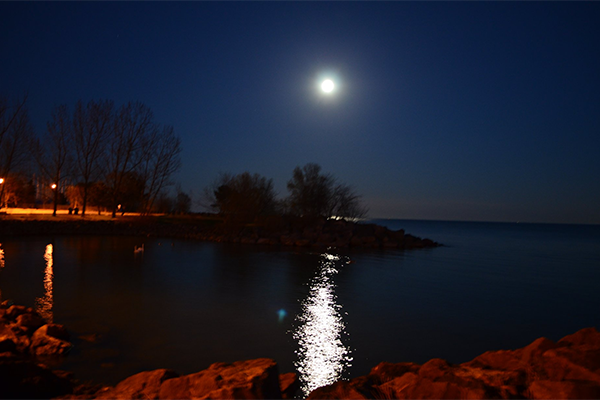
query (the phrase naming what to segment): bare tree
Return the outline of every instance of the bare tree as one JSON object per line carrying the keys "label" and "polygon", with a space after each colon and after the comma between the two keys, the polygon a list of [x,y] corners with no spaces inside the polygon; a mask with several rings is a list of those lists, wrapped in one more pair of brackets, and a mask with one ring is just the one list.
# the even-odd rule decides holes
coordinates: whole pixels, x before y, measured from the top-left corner
{"label": "bare tree", "polygon": [[338,182],[331,174],[321,174],[321,168],[318,164],[310,163],[301,168],[297,166],[294,170],[292,179],[288,182],[287,186],[290,193],[286,203],[293,214],[315,217],[313,216],[348,218],[360,218],[367,214],[367,210],[360,202],[360,198],[350,186]]}
{"label": "bare tree", "polygon": [[237,175],[222,174],[212,185],[205,189],[205,195],[212,208],[218,211],[233,220],[244,222],[250,221],[258,216],[272,214],[277,211],[277,202],[272,179],[268,179],[258,174],[250,174],[248,171]]}
{"label": "bare tree", "polygon": [[142,162],[140,170],[141,175],[145,182],[145,194],[144,192],[145,203],[143,208],[144,212],[150,212],[157,197],[162,190],[171,183],[169,180],[172,174],[178,170],[181,164],[180,160],[181,142],[179,138],[175,136],[171,126],[165,126],[161,128],[151,129],[144,141]]}
{"label": "bare tree", "polygon": [[60,105],[53,112],[50,120],[47,124],[47,135],[43,142],[37,141],[33,149],[34,156],[38,162],[41,171],[50,180],[53,190],[53,216],[56,216],[59,193],[62,188],[63,181],[68,176],[71,158],[70,149],[68,143],[71,132],[72,125],[66,105]]}
{"label": "bare tree", "polygon": [[105,181],[110,191],[112,212],[112,218],[116,217],[117,208],[120,203],[120,198],[125,178],[139,168],[143,161],[145,138],[154,127],[153,122],[153,113],[148,107],[141,103],[137,102],[134,103],[130,102],[119,109],[114,120],[113,132],[108,149],[107,166]]}
{"label": "bare tree", "polygon": [[289,206],[292,212],[299,215],[310,216],[329,216],[332,193],[332,188],[336,182],[330,174],[321,174],[321,166],[314,163],[308,163],[302,168],[298,167],[294,168],[292,180],[288,181],[287,187],[290,193],[288,200]]}
{"label": "bare tree", "polygon": [[337,184],[333,189],[330,203],[329,214],[331,216],[335,216],[341,218],[356,219],[365,217],[368,211],[367,207],[366,207],[360,203],[361,196],[356,193],[351,186],[344,184]]}
{"label": "bare tree", "polygon": [[8,100],[4,98],[0,98],[0,145],[2,144],[4,136],[11,130],[26,110],[25,106],[26,104],[27,96],[24,96],[23,100],[12,106],[10,105]]}
{"label": "bare tree", "polygon": [[[27,168],[30,161],[29,155],[33,136],[33,129],[30,123],[26,105],[27,96],[12,106],[6,99],[0,99],[0,177],[6,184],[12,173]],[[5,184],[0,184],[0,208],[4,205]]]}
{"label": "bare tree", "polygon": [[114,105],[112,101],[91,101],[85,106],[80,99],[76,105],[73,115],[72,141],[74,145],[74,166],[76,174],[82,185],[82,217],[84,217],[87,209],[89,191],[92,184],[100,178],[102,174],[108,141],[114,127]]}
{"label": "bare tree", "polygon": [[176,195],[174,199],[173,210],[174,214],[186,214],[190,213],[192,203],[191,196],[186,193],[182,191],[181,187],[178,185],[176,188]]}

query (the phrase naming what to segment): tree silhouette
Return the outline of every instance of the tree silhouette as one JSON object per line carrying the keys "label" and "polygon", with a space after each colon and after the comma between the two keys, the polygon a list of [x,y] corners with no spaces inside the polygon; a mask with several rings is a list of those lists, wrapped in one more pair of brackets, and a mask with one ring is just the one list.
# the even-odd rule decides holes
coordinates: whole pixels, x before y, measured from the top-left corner
{"label": "tree silhouette", "polygon": [[309,163],[301,167],[295,167],[292,178],[286,185],[290,193],[287,202],[290,212],[296,215],[312,217],[324,217],[359,218],[366,215],[367,209],[360,204],[360,198],[349,185],[338,183],[332,175],[321,173],[321,166],[314,163]]}
{"label": "tree silhouette", "polygon": [[247,171],[237,175],[225,174],[221,175],[206,192],[212,207],[232,220],[241,221],[251,221],[258,216],[273,214],[277,211],[277,202],[272,179],[268,179],[258,174],[251,174]]}

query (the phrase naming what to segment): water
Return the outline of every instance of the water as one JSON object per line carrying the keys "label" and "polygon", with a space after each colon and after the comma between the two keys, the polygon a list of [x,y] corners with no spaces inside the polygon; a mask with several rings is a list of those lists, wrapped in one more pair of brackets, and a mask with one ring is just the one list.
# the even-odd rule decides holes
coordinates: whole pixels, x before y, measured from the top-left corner
{"label": "water", "polygon": [[[47,319],[69,327],[75,347],[61,368],[73,370],[78,378],[111,384],[140,371],[167,367],[184,374],[199,371],[214,362],[266,357],[277,359],[281,372],[299,371],[305,393],[331,380],[364,375],[380,361],[422,363],[435,356],[457,363],[467,361],[486,350],[520,348],[542,335],[554,340],[587,326],[600,327],[600,226],[589,226],[382,220],[381,224],[446,244],[442,248],[408,251],[315,251],[174,240],[113,237],[44,237],[0,238],[0,289],[2,297],[37,308]],[[133,251],[144,243],[144,253]]]}

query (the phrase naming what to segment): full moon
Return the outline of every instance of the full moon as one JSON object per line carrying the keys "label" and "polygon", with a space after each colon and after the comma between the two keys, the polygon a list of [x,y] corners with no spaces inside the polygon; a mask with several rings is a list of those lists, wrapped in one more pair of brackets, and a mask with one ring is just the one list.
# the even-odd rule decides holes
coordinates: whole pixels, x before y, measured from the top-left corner
{"label": "full moon", "polygon": [[321,90],[326,93],[331,93],[334,89],[335,86],[333,81],[329,79],[325,79],[321,84]]}

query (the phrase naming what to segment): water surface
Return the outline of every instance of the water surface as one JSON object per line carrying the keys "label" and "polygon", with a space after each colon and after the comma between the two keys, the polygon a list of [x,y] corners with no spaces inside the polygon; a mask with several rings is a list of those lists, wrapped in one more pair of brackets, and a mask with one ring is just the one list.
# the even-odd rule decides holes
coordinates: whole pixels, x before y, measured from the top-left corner
{"label": "water surface", "polygon": [[[337,378],[363,375],[380,361],[421,363],[438,356],[455,363],[464,362],[487,350],[522,347],[542,335],[554,340],[587,326],[599,326],[600,292],[600,226],[507,224],[385,220],[377,222],[446,244],[442,248],[408,251],[323,251],[174,240],[113,237],[48,237],[0,238],[0,289],[2,297],[37,308],[47,319],[66,325],[73,335],[74,348],[62,368],[73,370],[79,378],[112,384],[138,371],[168,367],[184,374],[204,369],[214,362],[269,357],[278,361],[281,372],[299,371],[305,391]],[[144,252],[134,253],[134,249],[144,243]]]}

